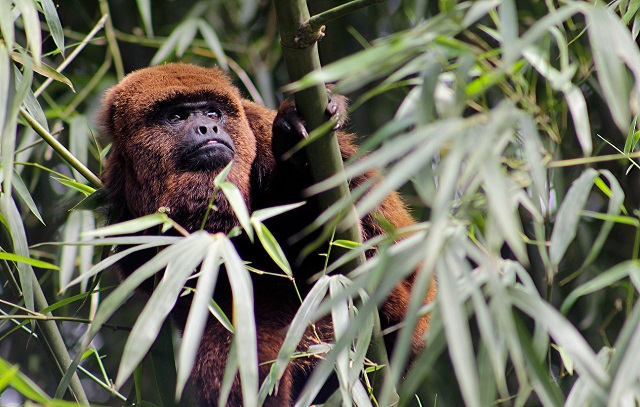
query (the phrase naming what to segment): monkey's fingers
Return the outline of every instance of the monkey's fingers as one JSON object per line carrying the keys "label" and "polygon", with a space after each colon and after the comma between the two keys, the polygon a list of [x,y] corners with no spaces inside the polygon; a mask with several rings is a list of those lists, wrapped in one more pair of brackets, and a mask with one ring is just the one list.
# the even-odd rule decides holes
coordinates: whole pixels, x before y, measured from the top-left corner
{"label": "monkey's fingers", "polygon": [[296,140],[297,142],[308,137],[308,133],[303,120],[298,113],[294,103],[291,101],[286,101],[281,105],[279,109],[273,125],[274,133],[278,132],[287,133],[288,139]]}
{"label": "monkey's fingers", "polygon": [[294,103],[291,101],[285,101],[280,107],[273,124],[273,130],[272,149],[275,159],[281,161],[288,161],[295,164],[304,165],[307,157],[299,152],[291,155],[296,145],[304,139],[308,138],[308,132],[302,119],[298,113]]}
{"label": "monkey's fingers", "polygon": [[344,127],[348,121],[347,109],[348,107],[348,98],[342,95],[336,94],[332,92],[330,87],[327,88],[328,103],[325,112],[330,120],[334,121],[335,123],[333,130],[338,130],[344,128]]}

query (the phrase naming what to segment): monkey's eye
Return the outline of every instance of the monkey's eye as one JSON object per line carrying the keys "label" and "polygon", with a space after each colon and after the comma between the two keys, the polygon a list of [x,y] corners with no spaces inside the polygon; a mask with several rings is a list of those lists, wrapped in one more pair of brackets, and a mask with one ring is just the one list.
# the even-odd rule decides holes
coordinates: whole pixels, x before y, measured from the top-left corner
{"label": "monkey's eye", "polygon": [[177,123],[184,120],[189,117],[188,113],[182,112],[173,112],[168,115],[168,121],[171,123]]}
{"label": "monkey's eye", "polygon": [[220,120],[221,115],[220,114],[217,110],[211,110],[207,112],[207,117],[217,121]]}

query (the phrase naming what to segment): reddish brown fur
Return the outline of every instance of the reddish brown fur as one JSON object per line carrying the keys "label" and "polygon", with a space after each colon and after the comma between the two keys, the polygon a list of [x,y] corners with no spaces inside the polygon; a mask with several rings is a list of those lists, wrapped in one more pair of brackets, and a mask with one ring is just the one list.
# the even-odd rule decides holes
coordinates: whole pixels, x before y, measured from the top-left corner
{"label": "reddish brown fur", "polygon": [[[104,99],[101,120],[105,132],[113,144],[103,179],[110,198],[116,220],[124,220],[157,212],[160,207],[170,208],[169,215],[190,231],[198,229],[214,189],[213,180],[219,170],[208,172],[181,172],[176,170],[173,158],[176,142],[168,137],[161,126],[149,119],[158,103],[165,101],[190,101],[213,98],[223,104],[227,119],[223,125],[236,144],[236,153],[228,180],[237,185],[249,208],[258,209],[262,205],[282,202],[269,194],[289,193],[295,186],[277,184],[281,178],[275,178],[277,163],[272,154],[272,128],[276,112],[242,98],[238,90],[220,70],[181,64],[168,64],[134,72],[108,91]],[[254,277],[259,362],[275,360],[297,306],[290,285],[283,289],[280,278]],[[216,406],[231,338],[229,332],[214,321],[210,321],[204,334],[192,376],[200,395],[202,406]],[[414,223],[399,196],[394,193],[384,200],[374,214],[368,214],[360,221],[363,237],[368,238],[384,232],[375,220],[376,216],[383,216],[397,229]],[[315,364],[315,359],[301,358],[291,362],[279,385],[277,393],[267,399],[266,406],[291,406],[300,389],[293,377],[304,377]],[[381,312],[383,323],[388,326],[401,322],[406,310],[411,290],[411,279],[398,284],[383,306]],[[211,232],[227,232],[238,223],[224,197],[217,196],[216,201],[219,211],[207,221],[206,229]],[[330,322],[321,321],[316,324],[318,338],[308,332],[300,346],[301,350],[319,341],[331,342],[332,338]],[[337,132],[344,160],[358,151],[348,134]],[[413,340],[416,353],[423,347],[429,318],[421,318]],[[245,260],[260,262],[253,247],[237,243],[237,248]],[[233,388],[227,405],[242,406],[241,396],[238,382]],[[215,297],[224,308],[230,300],[229,293],[218,292]],[[352,180],[352,186],[359,185],[376,174],[370,173]],[[260,366],[261,381],[267,376],[270,364]],[[301,227],[314,219],[295,219],[291,223]],[[301,283],[314,271],[298,270]],[[285,238],[289,231],[271,230],[277,238]],[[427,302],[433,299],[436,290],[432,287],[426,297]],[[133,271],[132,265],[122,264],[125,274]],[[185,317],[177,312],[178,321]]]}

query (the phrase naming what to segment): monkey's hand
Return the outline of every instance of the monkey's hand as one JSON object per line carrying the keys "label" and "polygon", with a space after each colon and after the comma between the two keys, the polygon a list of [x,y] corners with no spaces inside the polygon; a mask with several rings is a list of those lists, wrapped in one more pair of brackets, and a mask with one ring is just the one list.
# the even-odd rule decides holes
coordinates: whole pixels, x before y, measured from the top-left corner
{"label": "monkey's hand", "polygon": [[[298,113],[293,101],[289,100],[283,102],[279,109],[273,124],[273,131],[272,148],[274,156],[277,161],[290,161],[294,164],[299,165],[305,165],[307,161],[303,153],[297,152],[292,155],[287,154],[300,142],[308,137],[308,133],[305,122]],[[336,122],[332,130],[338,130],[343,128],[347,121],[347,114],[348,100],[345,96],[333,94],[328,86],[327,90],[328,102],[325,112],[329,120]]]}
{"label": "monkey's hand", "polygon": [[333,128],[334,131],[343,129],[348,121],[348,117],[347,113],[349,102],[348,98],[342,95],[332,93],[333,85],[327,85],[326,89],[328,98],[328,103],[325,112],[335,124]]}

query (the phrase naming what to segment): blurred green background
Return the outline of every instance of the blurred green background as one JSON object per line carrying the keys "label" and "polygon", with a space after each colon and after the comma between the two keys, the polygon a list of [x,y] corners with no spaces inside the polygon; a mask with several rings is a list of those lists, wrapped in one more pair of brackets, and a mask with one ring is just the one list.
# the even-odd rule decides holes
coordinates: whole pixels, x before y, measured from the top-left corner
{"label": "blurred green background", "polygon": [[[319,47],[325,74],[314,81],[338,81],[337,90],[353,100],[349,127],[366,150],[374,150],[352,174],[376,168],[386,176],[359,210],[370,209],[382,195],[400,188],[422,230],[418,243],[399,251],[379,249],[400,267],[386,272],[398,281],[403,267],[411,268],[409,255],[424,256],[425,276],[435,273],[441,289],[437,303],[418,312],[433,312],[429,346],[399,389],[403,403],[426,406],[551,405],[637,405],[640,399],[640,309],[637,305],[640,276],[639,168],[637,161],[640,51],[637,42],[640,2],[522,1],[389,1],[373,4],[329,23]],[[102,247],[46,244],[78,241],[81,233],[104,223],[104,211],[70,210],[86,197],[88,182],[46,144],[12,102],[10,89],[18,88],[22,71],[32,93],[14,95],[30,114],[97,175],[108,149],[94,118],[103,92],[135,69],[174,60],[225,67],[245,96],[275,109],[283,99],[281,88],[289,82],[280,47],[275,12],[271,1],[106,1],[60,0],[53,11],[43,11],[50,1],[4,0],[0,2],[0,61],[5,77],[0,85],[3,164],[2,253],[13,253],[54,264],[54,269],[32,265],[49,303],[60,306],[53,313],[72,358],[98,305],[119,280],[113,268],[102,274],[97,294],[84,294],[88,281],[61,292],[61,288],[100,261]],[[26,262],[5,255],[2,260],[0,356],[6,363],[0,371],[0,406],[40,399],[23,389],[37,386],[53,397],[60,380],[41,338],[31,336],[30,318],[10,319],[9,315],[25,315],[25,299],[11,287],[21,286]],[[89,401],[102,405],[121,405],[133,391],[131,381],[116,393],[105,389],[115,378],[127,333],[144,306],[145,297],[135,294],[97,336],[79,374]],[[135,393],[145,402],[161,405],[149,365],[145,362],[142,392]],[[311,14],[337,7],[340,1],[311,1]],[[63,30],[65,51],[55,37],[54,13]],[[51,70],[36,68],[39,43],[43,61]],[[59,71],[73,84],[74,92],[54,72]],[[36,383],[19,386],[25,375]],[[48,76],[59,79],[40,89]],[[28,257],[18,249],[28,243]],[[404,372],[404,360],[394,370]]]}

